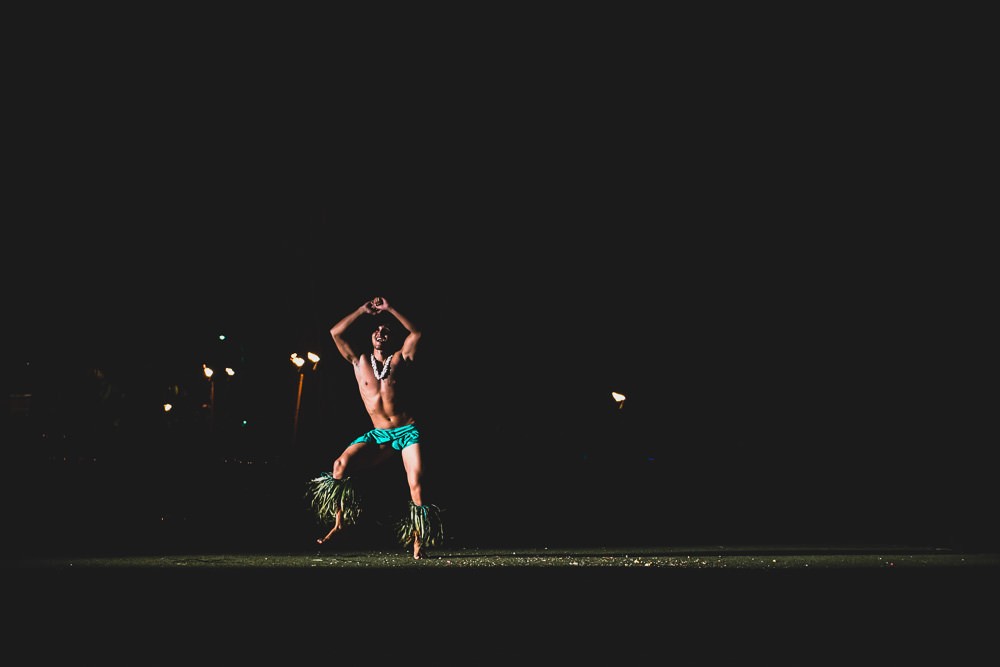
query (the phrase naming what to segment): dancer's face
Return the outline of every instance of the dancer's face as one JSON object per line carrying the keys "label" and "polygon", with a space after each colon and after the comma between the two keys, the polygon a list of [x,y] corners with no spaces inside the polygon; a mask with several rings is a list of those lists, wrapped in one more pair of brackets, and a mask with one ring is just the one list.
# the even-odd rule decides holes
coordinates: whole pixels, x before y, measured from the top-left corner
{"label": "dancer's face", "polygon": [[391,340],[391,332],[388,326],[384,325],[380,325],[372,334],[372,344],[375,349],[383,349],[386,344]]}

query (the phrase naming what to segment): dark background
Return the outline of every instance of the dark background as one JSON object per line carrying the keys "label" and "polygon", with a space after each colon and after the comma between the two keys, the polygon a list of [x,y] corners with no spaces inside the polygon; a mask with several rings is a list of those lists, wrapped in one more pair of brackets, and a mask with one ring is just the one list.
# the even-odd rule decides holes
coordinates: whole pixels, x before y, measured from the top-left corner
{"label": "dark background", "polygon": [[[265,46],[181,60],[134,40],[131,59],[93,46],[74,58],[37,50],[12,84],[19,94],[10,126],[11,193],[4,235],[7,506],[25,549],[58,549],[72,540],[96,550],[203,540],[299,547],[316,533],[301,502],[304,483],[368,425],[348,366],[338,357],[327,330],[343,315],[379,293],[425,328],[420,374],[429,489],[449,512],[455,543],[910,541],[977,547],[994,539],[984,525],[993,497],[989,446],[995,443],[987,247],[973,202],[979,181],[964,152],[969,140],[951,80],[912,52],[845,51],[791,37],[779,47],[745,38],[721,50],[704,43],[665,47],[640,39],[617,51],[597,44],[541,59],[482,54],[471,61],[427,54],[418,62],[338,64],[323,79],[270,59]],[[370,478],[373,518],[384,522],[406,499],[401,467],[390,465]],[[202,364],[233,364],[237,377],[216,383],[216,418],[209,428]],[[299,376],[287,357],[312,350],[323,360],[304,376],[297,431],[293,428]],[[168,397],[178,406],[168,419],[159,408]],[[618,410],[610,391],[629,397]]]}

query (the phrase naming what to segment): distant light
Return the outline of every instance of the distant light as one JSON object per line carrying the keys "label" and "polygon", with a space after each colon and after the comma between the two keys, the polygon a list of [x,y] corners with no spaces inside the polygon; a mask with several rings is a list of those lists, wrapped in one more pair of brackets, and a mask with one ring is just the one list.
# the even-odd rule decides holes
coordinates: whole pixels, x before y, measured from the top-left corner
{"label": "distant light", "polygon": [[164,403],[163,408],[164,412],[168,412],[172,410],[172,404],[168,403]]}
{"label": "distant light", "polygon": [[214,373],[213,369],[212,369],[206,366],[208,365],[203,364],[203,371],[206,378],[211,379]]}
{"label": "distant light", "polygon": [[297,353],[292,353],[290,357],[291,362],[297,367],[300,368],[305,364],[305,359],[298,356]]}
{"label": "distant light", "polygon": [[320,360],[320,357],[316,354],[312,352],[308,352],[307,357],[311,362],[316,363]]}
{"label": "distant light", "polygon": [[244,427],[248,426],[248,422],[245,418],[241,423]]}
{"label": "distant light", "polygon": [[223,334],[220,334],[217,338],[221,341],[225,341],[227,337]]}
{"label": "distant light", "polygon": [[623,407],[626,397],[626,396],[618,392],[611,392],[612,397],[618,405],[619,410]]}
{"label": "distant light", "polygon": [[235,375],[235,371],[231,368],[226,366],[225,370],[226,374],[231,377]]}

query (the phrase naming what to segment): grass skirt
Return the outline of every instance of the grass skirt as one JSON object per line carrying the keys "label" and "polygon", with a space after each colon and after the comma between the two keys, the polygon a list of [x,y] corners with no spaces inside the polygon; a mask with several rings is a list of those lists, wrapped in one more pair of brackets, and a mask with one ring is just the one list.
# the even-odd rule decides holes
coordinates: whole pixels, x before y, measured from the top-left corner
{"label": "grass skirt", "polygon": [[341,514],[342,524],[348,525],[356,523],[361,512],[360,503],[350,477],[342,479],[334,479],[331,472],[327,472],[309,481],[309,494],[311,507],[317,518],[322,523],[331,524],[335,523],[338,510]]}
{"label": "grass skirt", "polygon": [[415,536],[419,537],[421,546],[434,547],[444,542],[444,531],[439,508],[432,504],[417,505],[410,500],[408,517],[399,522],[397,529],[397,536],[400,542],[406,546],[412,545]]}

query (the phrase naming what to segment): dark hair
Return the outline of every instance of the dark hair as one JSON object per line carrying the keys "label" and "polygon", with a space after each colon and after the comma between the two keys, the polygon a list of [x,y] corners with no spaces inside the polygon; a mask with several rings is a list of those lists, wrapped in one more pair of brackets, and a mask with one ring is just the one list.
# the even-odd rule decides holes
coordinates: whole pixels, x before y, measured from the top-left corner
{"label": "dark hair", "polygon": [[385,326],[395,333],[396,328],[397,328],[395,320],[384,312],[379,312],[373,316],[369,327],[372,332],[379,328],[379,326]]}

